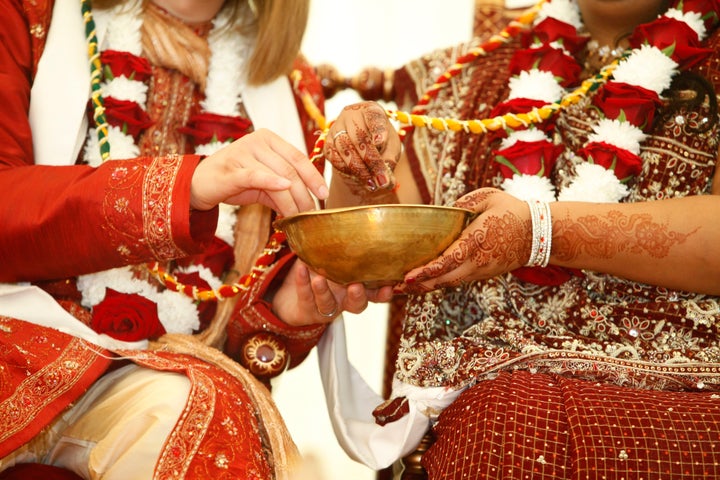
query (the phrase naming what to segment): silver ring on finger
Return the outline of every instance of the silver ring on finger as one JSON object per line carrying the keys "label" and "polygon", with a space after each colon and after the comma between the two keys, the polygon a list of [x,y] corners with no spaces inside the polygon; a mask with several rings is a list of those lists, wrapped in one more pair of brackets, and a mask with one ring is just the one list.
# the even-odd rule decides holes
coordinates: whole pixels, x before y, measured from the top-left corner
{"label": "silver ring on finger", "polygon": [[333,140],[334,140],[339,136],[343,134],[348,134],[348,131],[346,130],[341,130],[337,132],[333,135]]}
{"label": "silver ring on finger", "polygon": [[328,313],[324,313],[320,311],[316,306],[316,308],[319,314],[323,317],[327,318],[331,318],[335,317],[338,314],[339,306],[336,302],[336,304],[332,311]]}

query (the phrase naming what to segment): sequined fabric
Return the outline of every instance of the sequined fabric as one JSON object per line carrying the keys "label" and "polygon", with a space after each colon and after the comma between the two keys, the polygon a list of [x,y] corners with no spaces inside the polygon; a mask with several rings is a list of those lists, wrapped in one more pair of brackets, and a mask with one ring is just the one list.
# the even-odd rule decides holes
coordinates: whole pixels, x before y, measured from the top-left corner
{"label": "sequined fabric", "polygon": [[[717,453],[720,388],[720,298],[658,288],[592,272],[584,272],[558,287],[545,287],[524,283],[509,274],[484,282],[407,298],[394,375],[403,381],[420,386],[469,387],[440,416],[433,430],[436,439],[421,459],[429,478],[458,479],[713,478],[720,476]],[[643,169],[625,201],[652,200],[708,193],[718,153],[718,126],[698,135],[692,128],[708,123],[710,114],[706,104],[695,110],[681,110],[663,116],[642,149]],[[417,128],[405,148],[425,202],[445,205],[477,187],[499,186],[502,179],[489,154],[496,145],[489,137],[463,133],[452,135]],[[462,73],[449,88],[443,89],[428,114],[458,118],[486,118],[494,105],[508,94],[507,64],[515,46],[506,46]],[[409,99],[405,110],[468,45],[436,52],[406,66],[399,74],[401,98]],[[586,99],[559,115],[556,140],[576,150],[585,140],[595,115]],[[720,89],[720,39],[716,31],[709,42],[716,53],[697,70]],[[569,183],[576,160],[571,153],[560,157],[551,177],[557,187]]]}
{"label": "sequined fabric", "polygon": [[720,475],[717,448],[719,439],[720,395],[710,392],[661,392],[650,390],[631,390],[621,387],[551,375],[519,371],[511,373],[502,372],[494,380],[481,383],[461,395],[455,403],[445,410],[435,431],[438,438],[422,457],[430,478],[455,479],[601,479],[661,479],[716,478]]}

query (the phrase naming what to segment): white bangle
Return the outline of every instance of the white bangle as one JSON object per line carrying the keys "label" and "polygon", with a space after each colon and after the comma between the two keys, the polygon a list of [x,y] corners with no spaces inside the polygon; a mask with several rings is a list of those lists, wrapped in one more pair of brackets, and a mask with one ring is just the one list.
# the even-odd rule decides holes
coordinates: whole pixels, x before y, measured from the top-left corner
{"label": "white bangle", "polygon": [[532,229],[532,238],[531,253],[528,261],[525,266],[532,267],[546,267],[550,259],[552,240],[552,223],[550,207],[548,202],[544,202],[537,200],[526,200],[530,210]]}

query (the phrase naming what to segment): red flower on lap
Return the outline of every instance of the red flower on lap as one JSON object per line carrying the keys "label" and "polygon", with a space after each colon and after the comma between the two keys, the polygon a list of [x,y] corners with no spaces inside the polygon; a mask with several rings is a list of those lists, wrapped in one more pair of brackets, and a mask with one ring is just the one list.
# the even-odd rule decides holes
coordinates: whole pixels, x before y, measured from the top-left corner
{"label": "red flower on lap", "polygon": [[135,341],[158,338],[166,333],[165,329],[159,320],[156,303],[138,294],[124,294],[108,288],[104,299],[94,307],[92,313],[91,328],[100,334],[104,334],[122,341]]}

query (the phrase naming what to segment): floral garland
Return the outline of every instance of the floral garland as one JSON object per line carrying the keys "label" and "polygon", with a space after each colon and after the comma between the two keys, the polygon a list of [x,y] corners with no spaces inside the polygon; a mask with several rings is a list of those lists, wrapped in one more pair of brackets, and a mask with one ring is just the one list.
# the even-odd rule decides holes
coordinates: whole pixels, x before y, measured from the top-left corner
{"label": "floral garland", "polygon": [[[91,55],[92,76],[99,85],[93,103],[108,123],[105,129],[90,129],[84,152],[86,163],[96,166],[109,158],[135,158],[141,154],[137,141],[142,131],[153,124],[146,111],[148,83],[152,73],[150,63],[140,55],[142,50],[141,34],[143,3],[136,0],[132,5],[123,4],[113,10],[104,48],[99,49],[99,55]],[[127,266],[77,277],[77,285],[84,306],[92,309],[92,328],[124,340],[136,340],[156,337],[166,333],[190,333],[204,327],[214,315],[216,306],[213,301],[203,305],[191,296],[179,295],[175,289],[160,289],[155,283],[143,278],[137,267]],[[236,35],[223,35],[232,17],[223,10],[214,20],[208,39],[211,54],[204,98],[201,102],[202,111],[190,118],[188,124],[179,131],[190,137],[197,155],[209,155],[250,131],[252,123],[240,115],[239,108],[243,83],[241,66],[249,48]],[[220,209],[214,249],[207,254],[180,261],[174,277],[176,282],[184,282],[196,288],[217,290],[223,285],[219,277],[233,262],[232,246],[236,207],[222,204]],[[131,325],[132,319],[140,316],[117,313],[117,307],[129,304],[144,317],[144,321]],[[88,2],[83,0],[83,11],[87,24],[95,28]],[[90,47],[98,43],[89,38]],[[151,273],[157,275],[157,265]]]}
{"label": "floral garland", "polygon": [[[600,88],[591,101],[603,114],[586,143],[576,155],[586,160],[576,166],[575,179],[557,194],[547,177],[555,161],[564,150],[561,146],[554,145],[550,137],[552,126],[511,130],[496,153],[505,179],[501,187],[518,198],[527,200],[617,202],[629,194],[627,183],[641,170],[640,147],[653,120],[653,113],[661,103],[661,95],[679,71],[697,63],[711,52],[698,46],[707,34],[707,27],[717,22],[717,16],[705,0],[679,2],[656,20],[638,27],[628,41],[633,49],[612,66],[612,78]],[[565,88],[576,83],[581,69],[574,57],[587,40],[576,33],[582,28],[578,6],[572,0],[554,0],[542,6],[530,34],[523,37],[523,48],[516,52],[511,61],[510,95],[507,101],[497,106],[495,114],[507,110],[518,111],[555,101],[562,97]]]}
{"label": "floral garland", "polygon": [[[547,202],[560,201],[619,202],[629,194],[628,183],[643,169],[639,151],[653,122],[654,112],[662,102],[661,93],[669,87],[674,76],[703,59],[711,50],[700,48],[700,42],[706,38],[708,28],[717,24],[717,3],[712,0],[681,0],[655,21],[638,26],[628,40],[632,50],[604,68],[603,76],[609,80],[598,86],[591,103],[602,113],[586,142],[574,155],[579,158],[572,181],[558,193],[548,178],[555,162],[566,151],[562,145],[556,145],[551,138],[554,123],[531,125],[526,128],[508,129],[499,149],[494,152],[504,178],[501,188],[520,199]],[[511,76],[509,99],[498,105],[492,113],[521,112],[555,102],[562,97],[566,88],[577,83],[581,69],[574,57],[588,40],[577,33],[582,27],[579,8],[572,0],[554,0],[541,6],[532,30],[522,37],[522,48],[515,52],[510,62]],[[582,272],[552,266],[548,268],[522,267],[512,272],[518,278],[541,285],[557,285]]]}
{"label": "floral garland", "polygon": [[[667,12],[654,21],[637,27],[629,40],[632,50],[602,69],[596,76],[584,81],[574,90],[565,91],[578,83],[581,68],[574,57],[589,40],[577,33],[582,27],[579,8],[573,0],[544,0],[526,12],[534,15],[529,33],[516,28],[512,33],[521,33],[522,48],[511,59],[510,93],[507,100],[496,106],[489,118],[469,120],[434,118],[419,114],[424,108],[416,108],[410,113],[386,110],[387,117],[409,126],[401,128],[401,134],[413,127],[424,127],[444,131],[463,131],[478,134],[493,133],[504,137],[499,149],[494,152],[504,180],[500,187],[520,199],[550,202],[557,200],[567,201],[618,202],[629,194],[627,185],[641,170],[640,148],[647,135],[645,131],[651,127],[655,110],[662,102],[661,95],[678,72],[694,65],[712,52],[700,45],[710,31],[719,24],[720,0],[677,0]],[[585,144],[575,155],[584,160],[576,166],[574,180],[558,193],[548,177],[558,157],[566,151],[562,145],[555,145],[551,138],[554,124],[547,122],[558,111],[579,101],[593,90],[592,104],[603,114]],[[546,285],[565,282],[573,272],[555,267],[532,268],[524,267],[512,272],[526,280]],[[421,98],[427,103],[443,85],[474,59],[486,55],[484,48],[451,66]],[[321,156],[326,130],[313,149],[314,160]],[[514,23],[521,25],[528,23],[524,15]]]}

